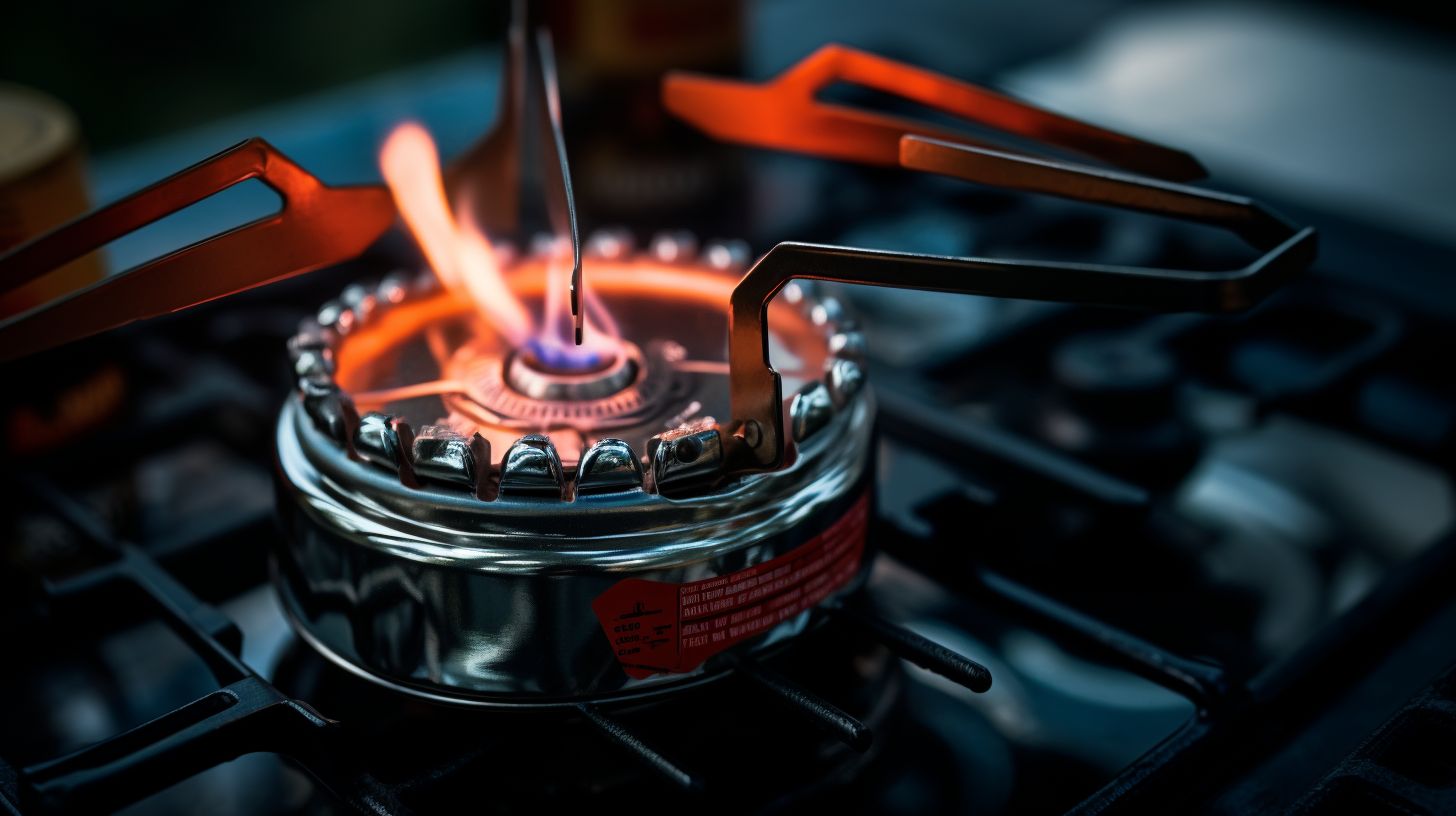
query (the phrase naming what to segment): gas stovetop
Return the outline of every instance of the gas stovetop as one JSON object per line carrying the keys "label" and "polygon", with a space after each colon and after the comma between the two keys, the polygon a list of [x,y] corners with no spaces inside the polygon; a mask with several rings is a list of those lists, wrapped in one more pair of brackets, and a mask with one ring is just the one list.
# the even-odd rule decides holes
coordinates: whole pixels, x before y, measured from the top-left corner
{"label": "gas stovetop", "polygon": [[[343,802],[394,812],[423,812],[488,788],[490,803],[666,800],[768,808],[818,802],[864,812],[1040,811],[1148,806],[1221,791],[1228,808],[1287,806],[1448,662],[1451,499],[1438,427],[1406,423],[1413,403],[1440,417],[1440,383],[1421,381],[1421,351],[1450,340],[1450,327],[1359,292],[1291,290],[1248,319],[1176,319],[1054,307],[1008,318],[1007,328],[916,371],[871,357],[880,403],[879,506],[869,540],[881,552],[866,588],[879,617],[848,607],[805,643],[761,659],[727,680],[661,702],[554,714],[468,713],[393,698],[321,659],[292,635],[265,575],[275,531],[269,441],[275,407],[290,386],[278,352],[303,304],[330,284],[316,281],[116,340],[105,359],[132,387],[124,416],[71,455],[10,468],[7,637],[24,670],[6,673],[6,761],[30,789],[7,789],[23,812],[45,812],[45,801],[117,804],[161,788],[134,812],[192,812],[200,800],[223,812],[311,812]],[[1442,773],[1429,730],[1447,727],[1440,696],[1445,682],[1395,728],[1381,758],[1336,771],[1308,802],[1407,793],[1403,776]],[[980,696],[888,655],[883,620],[984,663],[996,681]],[[1155,395],[1158,415],[1120,423],[1118,405],[1131,394]],[[51,759],[108,737],[104,754],[80,762]],[[1310,324],[1309,309],[1332,329],[1326,339],[1282,330]],[[1100,458],[1103,432],[1125,454]]]}
{"label": "gas stovetop", "polygon": [[[318,416],[308,388],[324,344],[300,350],[300,336],[328,330],[337,356],[365,335],[338,323],[435,293],[413,283],[420,254],[398,235],[337,266],[10,364],[10,379],[45,397],[8,412],[2,619],[11,669],[0,674],[0,802],[12,813],[410,813],[590,806],[769,812],[819,807],[854,813],[1442,812],[1456,807],[1455,505],[1450,477],[1456,444],[1456,387],[1430,356],[1456,341],[1456,318],[1361,264],[1385,256],[1394,270],[1451,261],[1451,253],[1296,206],[1297,221],[1319,224],[1338,251],[1243,315],[1176,314],[824,284],[798,291],[803,337],[776,318],[774,341],[824,364],[825,383],[793,381],[807,405],[821,387],[825,415],[792,409],[797,468],[819,467],[813,433],[842,451],[865,439],[867,504],[837,494],[781,553],[764,545],[758,567],[830,541],[846,517],[863,526],[863,553],[826,555],[803,572],[843,568],[842,584],[786,609],[762,647],[688,657],[688,631],[672,666],[601,648],[640,608],[571,629],[550,617],[571,601],[540,588],[574,579],[570,570],[502,590],[574,673],[516,675],[527,649],[500,639],[467,644],[468,673],[451,675],[449,642],[409,646],[415,626],[395,596],[346,587],[347,613],[334,617],[312,569],[338,569],[289,507],[359,469],[362,494],[434,501],[443,481],[504,516],[548,496],[563,528],[590,491],[588,459],[620,442],[632,463],[604,486],[648,491],[609,506],[618,517],[700,497],[701,474],[673,482],[711,444],[663,434],[727,395],[690,364],[660,389],[694,410],[623,419],[623,438],[517,442],[508,410],[471,390],[423,408],[380,397],[375,414]],[[1189,225],[840,166],[805,183],[838,192],[797,219],[799,237],[839,244],[936,251],[1158,270],[1223,270],[1247,261],[1247,252]],[[583,231],[584,258],[738,272],[745,261],[739,243],[708,241],[722,225],[685,217],[692,232]],[[587,387],[619,370],[606,362],[579,368],[484,353],[513,392]],[[469,597],[395,564],[369,579],[464,600],[428,633],[468,634]],[[637,388],[684,356],[641,341],[624,353]],[[301,486],[287,443],[294,420],[322,476]],[[451,469],[427,470],[418,440],[455,444]],[[368,411],[366,381],[341,365],[328,372]],[[754,170],[772,190],[795,165],[767,159]],[[857,397],[832,366],[846,360],[870,387]],[[681,312],[680,340],[716,319]],[[745,639],[771,632],[735,617]],[[712,589],[716,575],[672,579]],[[841,424],[874,411],[873,429]],[[735,562],[727,580],[760,578]]]}

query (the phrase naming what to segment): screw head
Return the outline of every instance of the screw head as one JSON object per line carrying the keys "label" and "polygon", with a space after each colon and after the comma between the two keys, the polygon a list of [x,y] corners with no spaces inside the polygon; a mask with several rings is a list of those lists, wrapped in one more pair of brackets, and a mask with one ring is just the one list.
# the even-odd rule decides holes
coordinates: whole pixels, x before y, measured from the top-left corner
{"label": "screw head", "polygon": [[675,442],[673,453],[677,461],[684,464],[689,464],[697,460],[703,451],[703,443],[698,437],[689,435]]}
{"label": "screw head", "polygon": [[749,420],[745,422],[743,429],[743,438],[746,444],[751,448],[757,448],[762,443],[763,439],[762,429],[757,421],[753,420]]}

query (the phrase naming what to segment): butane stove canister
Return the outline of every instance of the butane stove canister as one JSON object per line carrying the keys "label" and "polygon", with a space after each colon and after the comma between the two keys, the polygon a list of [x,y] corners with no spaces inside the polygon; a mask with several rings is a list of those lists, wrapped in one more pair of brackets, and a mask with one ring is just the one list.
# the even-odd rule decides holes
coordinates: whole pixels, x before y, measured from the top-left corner
{"label": "butane stove canister", "polygon": [[[788,424],[795,442],[788,467],[721,481],[721,437],[711,426],[728,412],[727,304],[747,254],[731,243],[697,249],[689,237],[661,236],[641,253],[619,234],[603,233],[586,244],[592,291],[615,318],[619,337],[614,347],[562,364],[547,348],[513,348],[470,304],[426,274],[390,276],[375,286],[353,286],[304,325],[291,344],[300,390],[283,408],[276,435],[284,515],[291,539],[278,553],[277,582],[288,612],[309,644],[354,673],[412,695],[479,705],[548,705],[658,692],[718,676],[742,652],[767,649],[805,630],[815,606],[851,588],[865,568],[873,404],[857,360],[864,345],[835,301],[794,285],[769,310],[770,351],[784,378]],[[544,250],[508,259],[505,276],[528,307],[545,295]]]}

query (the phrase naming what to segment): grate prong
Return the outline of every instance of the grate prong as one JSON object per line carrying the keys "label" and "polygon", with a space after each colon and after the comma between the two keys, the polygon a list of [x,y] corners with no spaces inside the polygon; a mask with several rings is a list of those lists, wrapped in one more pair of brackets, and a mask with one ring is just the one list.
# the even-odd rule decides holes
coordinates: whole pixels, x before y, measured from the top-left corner
{"label": "grate prong", "polygon": [[685,791],[700,792],[703,788],[702,780],[681,768],[649,746],[620,722],[604,713],[598,707],[585,703],[575,706],[585,719],[611,740],[614,744],[630,753],[638,760],[660,776]]}
{"label": "grate prong", "polygon": [[738,672],[758,687],[771,693],[835,738],[858,751],[866,751],[873,741],[873,731],[862,722],[778,673],[751,659],[742,659],[737,662]]}
{"label": "grate prong", "polygon": [[890,622],[875,614],[839,603],[825,607],[834,620],[847,625],[875,639],[901,658],[946,678],[976,693],[985,693],[992,685],[992,676],[986,667],[904,627]]}

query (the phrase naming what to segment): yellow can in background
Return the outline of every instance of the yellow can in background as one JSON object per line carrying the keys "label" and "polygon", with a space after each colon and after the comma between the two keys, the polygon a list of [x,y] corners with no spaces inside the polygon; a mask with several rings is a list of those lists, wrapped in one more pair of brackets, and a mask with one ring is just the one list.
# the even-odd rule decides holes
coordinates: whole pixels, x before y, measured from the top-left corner
{"label": "yellow can in background", "polygon": [[[89,210],[89,203],[77,118],[67,106],[44,93],[18,85],[0,83],[0,254]],[[58,295],[100,279],[105,274],[100,252],[93,253],[0,297],[0,318],[22,312]]]}

